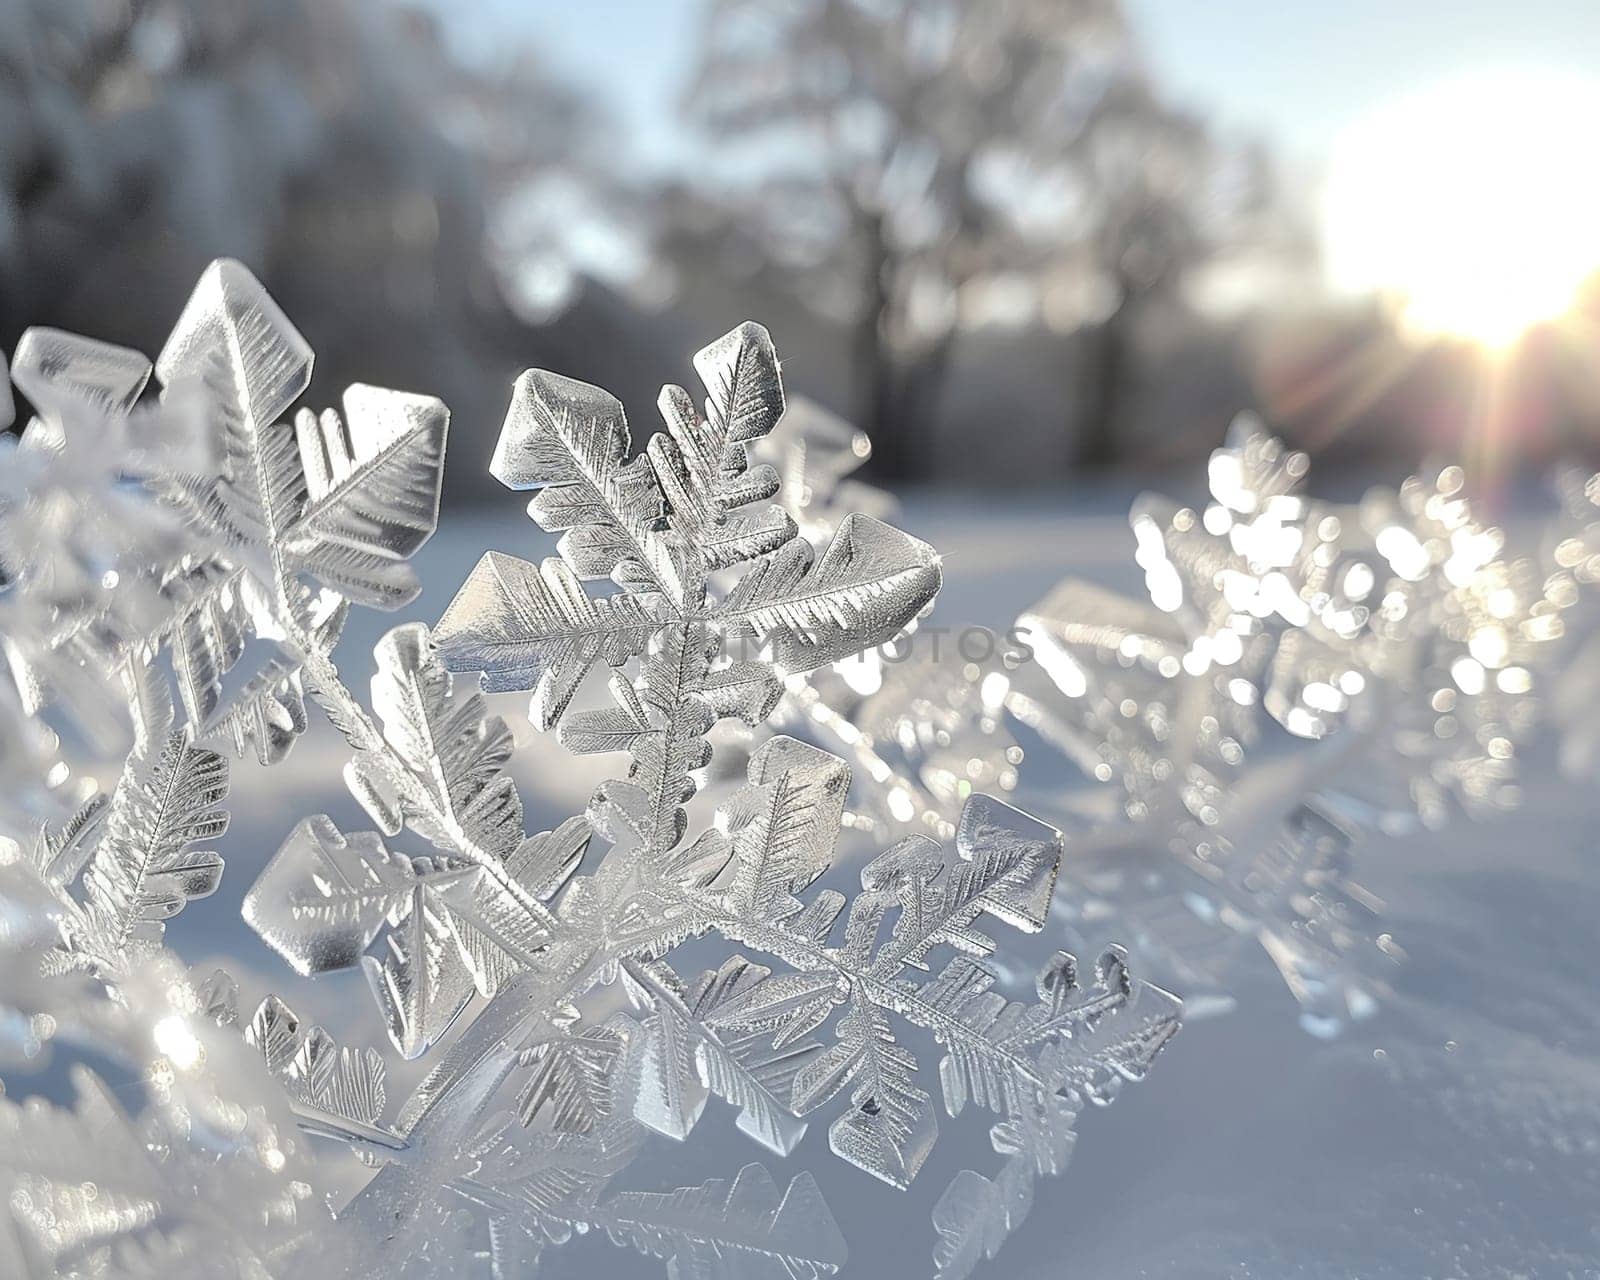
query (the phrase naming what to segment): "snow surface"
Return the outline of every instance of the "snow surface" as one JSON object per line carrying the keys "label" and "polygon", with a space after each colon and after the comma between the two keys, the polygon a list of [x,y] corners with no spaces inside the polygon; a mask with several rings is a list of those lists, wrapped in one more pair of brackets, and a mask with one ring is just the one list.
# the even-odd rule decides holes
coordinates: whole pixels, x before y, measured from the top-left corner
{"label": "snow surface", "polygon": [[[1295,1005],[1265,960],[1240,984],[1236,1011],[1187,1025],[1144,1083],[1126,1090],[1113,1108],[1083,1116],[1075,1159],[1063,1178],[1042,1184],[1032,1216],[983,1276],[1430,1279],[1600,1277],[1600,860],[1595,849],[1600,800],[1593,786],[1560,778],[1549,743],[1530,757],[1523,810],[1482,824],[1408,839],[1371,839],[1360,852],[1359,878],[1388,903],[1388,927],[1410,958],[1394,977],[1395,998],[1375,1016],[1331,1043],[1301,1031]],[[236,911],[256,872],[299,816],[325,808],[340,824],[368,825],[339,782],[339,746],[322,727],[268,777],[251,765],[237,769],[224,887],[169,926],[168,939],[191,963],[222,961],[238,972],[248,998],[276,989],[305,1016],[381,1042],[382,1032],[359,974],[298,980],[241,924]],[[1069,571],[1132,592],[1139,587],[1121,501],[1101,493],[1086,502],[915,500],[897,521],[942,551],[948,581],[935,620],[1003,626]],[[940,1148],[910,1193],[900,1197],[827,1154],[825,1112],[795,1156],[783,1162],[745,1140],[714,1101],[689,1145],[659,1141],[629,1184],[659,1188],[732,1174],[742,1162],[763,1160],[781,1185],[803,1167],[814,1171],[853,1251],[844,1275],[924,1276],[931,1271],[929,1209],[956,1167],[994,1168],[980,1127],[944,1121]],[[405,616],[435,620],[480,551],[492,547],[538,559],[554,550],[510,496],[493,514],[446,513],[441,533],[417,558],[427,592]],[[552,744],[530,740],[517,765],[531,824],[548,827],[579,807],[613,760],[570,758]],[[660,1266],[588,1239],[551,1255],[553,1275],[652,1275]],[[362,651],[394,620],[368,614],[355,621],[339,656],[354,688],[371,668]],[[1024,769],[1029,795],[1050,794],[1049,762],[1031,755]],[[412,1069],[401,1069],[390,1085],[396,1099]],[[1046,936],[1029,955],[1063,944]]]}

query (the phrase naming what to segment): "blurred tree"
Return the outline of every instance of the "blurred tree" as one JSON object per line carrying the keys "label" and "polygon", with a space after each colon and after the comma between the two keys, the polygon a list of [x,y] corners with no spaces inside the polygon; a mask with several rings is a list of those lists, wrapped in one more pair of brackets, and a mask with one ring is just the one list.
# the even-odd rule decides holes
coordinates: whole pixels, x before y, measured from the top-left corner
{"label": "blurred tree", "polygon": [[1157,302],[1180,303],[1182,290],[1201,267],[1257,234],[1271,194],[1262,155],[1222,149],[1197,120],[1165,105],[1149,81],[1118,0],[711,0],[689,111],[735,152],[726,159],[727,181],[747,187],[769,251],[815,306],[853,321],[857,419],[874,435],[876,460],[887,475],[915,476],[927,451],[920,444],[959,333],[988,318],[1022,313],[1078,333],[1082,364],[1078,404],[1057,429],[1078,439],[1081,460],[1105,463],[1116,456],[1138,325]]}
{"label": "blurred tree", "polygon": [[[513,367],[541,354],[527,323],[557,310],[571,289],[558,269],[571,201],[542,219],[529,194],[559,186],[587,192],[602,123],[587,100],[555,81],[516,45],[474,62],[452,50],[432,12],[386,0],[0,0],[0,343],[10,346],[24,323],[53,323],[149,349],[160,339],[204,263],[221,254],[245,259],[304,326],[330,386],[357,378],[434,390],[452,403],[459,424],[490,432]],[[482,470],[464,463],[454,476]]]}
{"label": "blurred tree", "polygon": [[[1144,77],[1126,73],[1105,88],[1068,162],[1082,175],[1084,199],[1074,232],[1084,240],[1082,268],[1097,294],[1081,366],[1076,457],[1086,465],[1109,465],[1124,455],[1130,387],[1138,379],[1140,336],[1153,316],[1191,311],[1206,282],[1217,292],[1263,291],[1269,275],[1308,268],[1316,253],[1306,223],[1279,188],[1278,175],[1262,147],[1226,143],[1212,134],[1200,118],[1164,105]],[[1070,239],[1066,262],[1075,262]]]}

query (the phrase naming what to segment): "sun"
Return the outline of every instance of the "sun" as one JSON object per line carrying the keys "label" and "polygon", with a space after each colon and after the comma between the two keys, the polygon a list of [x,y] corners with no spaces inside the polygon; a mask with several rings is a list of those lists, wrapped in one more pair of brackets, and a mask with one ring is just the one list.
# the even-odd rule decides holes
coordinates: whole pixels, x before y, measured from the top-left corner
{"label": "sun", "polygon": [[1323,202],[1323,231],[1329,281],[1343,292],[1378,293],[1394,304],[1407,327],[1423,333],[1457,335],[1495,348],[1508,345],[1533,326],[1564,314],[1585,279],[1600,266],[1600,164],[1596,163],[1595,134],[1600,121],[1600,81],[1562,74],[1503,73],[1478,75],[1439,86],[1380,111],[1345,134],[1336,149]]}

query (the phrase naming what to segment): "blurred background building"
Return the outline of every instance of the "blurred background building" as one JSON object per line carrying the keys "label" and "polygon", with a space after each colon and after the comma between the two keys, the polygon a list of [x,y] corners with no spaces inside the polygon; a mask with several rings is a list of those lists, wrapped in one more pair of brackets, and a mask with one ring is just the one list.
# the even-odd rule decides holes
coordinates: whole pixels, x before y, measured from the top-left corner
{"label": "blurred background building", "polygon": [[437,392],[456,415],[449,497],[479,487],[512,375],[527,365],[549,366],[615,389],[642,422],[662,381],[682,377],[688,352],[748,316],[772,328],[791,383],[871,433],[878,476],[899,483],[984,487],[1081,481],[1093,468],[1177,466],[1206,454],[1235,410],[1255,408],[1298,445],[1336,460],[1447,450],[1505,476],[1599,445],[1600,185],[1587,143],[1599,106],[1600,17],[1591,0],[1364,0],[1286,5],[1256,0],[477,0],[0,0],[0,348],[29,324],[56,325],[155,350],[204,263],[226,253],[256,269],[318,350],[320,399],[355,378]]}

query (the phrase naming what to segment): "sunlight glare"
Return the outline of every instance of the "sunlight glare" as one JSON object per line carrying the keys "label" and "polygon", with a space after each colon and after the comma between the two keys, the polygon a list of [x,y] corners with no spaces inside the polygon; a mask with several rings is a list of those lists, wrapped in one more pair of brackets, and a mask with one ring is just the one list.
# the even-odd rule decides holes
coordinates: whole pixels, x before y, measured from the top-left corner
{"label": "sunlight glare", "polygon": [[1593,132],[1600,115],[1600,82],[1568,75],[1482,75],[1442,85],[1377,113],[1345,135],[1336,151],[1322,208],[1329,280],[1343,292],[1379,294],[1396,305],[1406,326],[1422,333],[1455,335],[1493,346],[1507,346],[1533,325],[1565,313],[1584,279],[1600,267],[1600,167],[1593,162]]}

